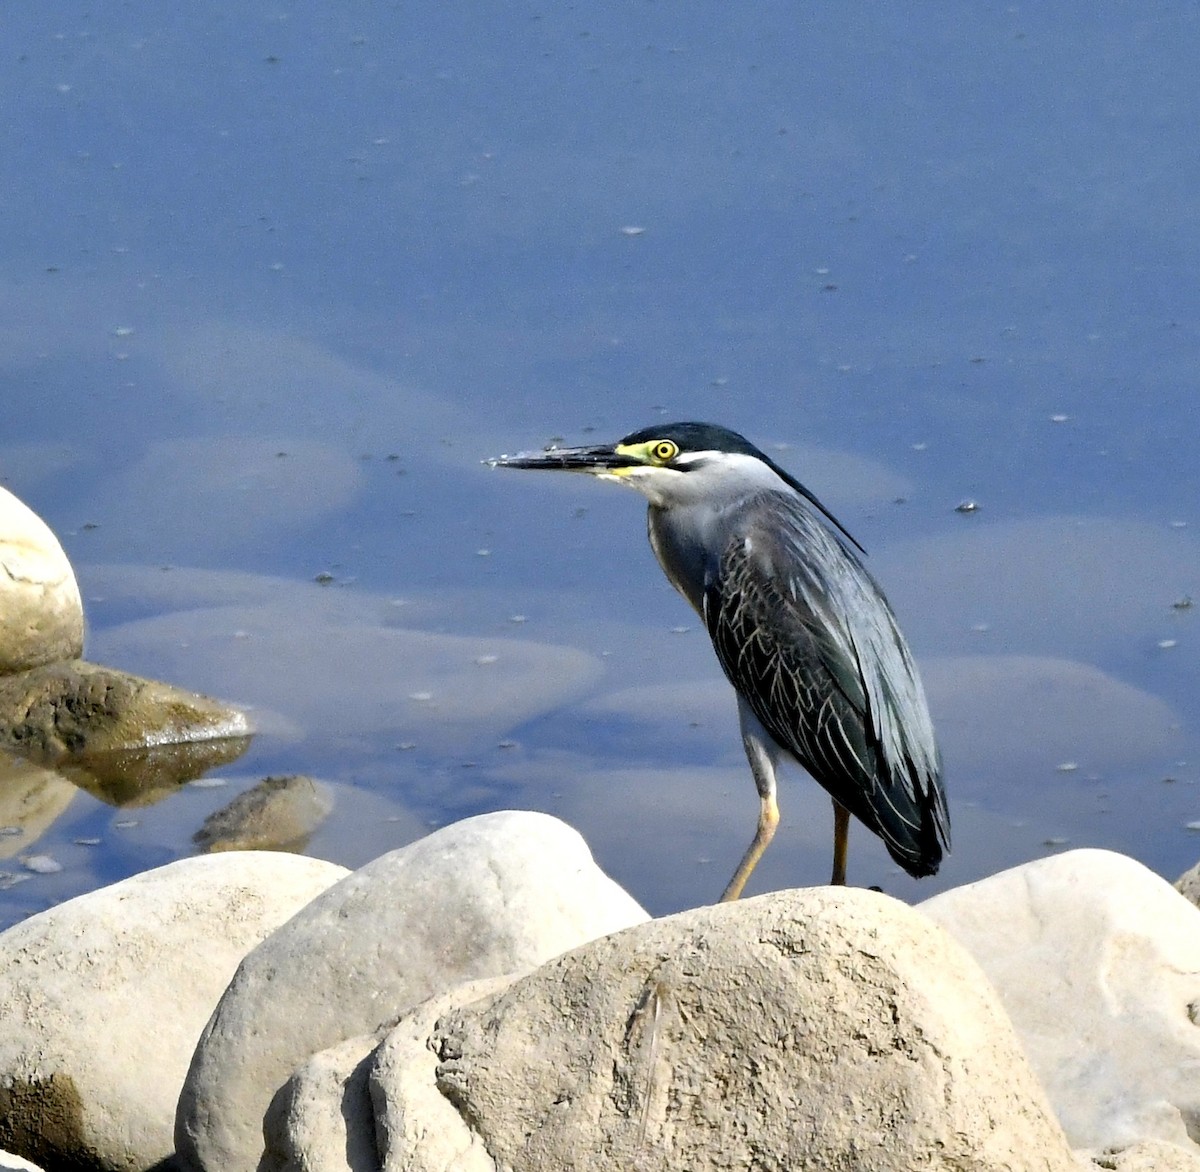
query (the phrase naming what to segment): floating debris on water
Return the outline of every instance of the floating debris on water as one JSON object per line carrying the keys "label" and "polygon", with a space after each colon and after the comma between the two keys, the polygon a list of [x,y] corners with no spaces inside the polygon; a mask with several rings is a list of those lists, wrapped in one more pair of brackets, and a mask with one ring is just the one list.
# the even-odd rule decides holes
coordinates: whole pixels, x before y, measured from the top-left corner
{"label": "floating debris on water", "polygon": [[973,513],[979,510],[980,506],[976,500],[968,499],[962,501],[955,507],[955,511],[962,514],[966,514]]}
{"label": "floating debris on water", "polygon": [[1067,761],[1059,764],[1056,768],[1057,771],[1064,773],[1077,771],[1079,767],[1078,763],[1074,761]]}
{"label": "floating debris on water", "polygon": [[26,869],[36,874],[54,874],[60,872],[64,869],[62,864],[48,854],[38,854],[24,857],[20,860]]}

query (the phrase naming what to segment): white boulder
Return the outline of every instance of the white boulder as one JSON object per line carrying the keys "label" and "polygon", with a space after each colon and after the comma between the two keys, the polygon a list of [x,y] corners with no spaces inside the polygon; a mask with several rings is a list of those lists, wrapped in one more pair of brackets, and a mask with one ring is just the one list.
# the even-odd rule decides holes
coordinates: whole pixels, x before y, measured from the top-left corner
{"label": "white boulder", "polygon": [[350,1038],[311,1057],[291,1076],[271,1102],[263,1121],[264,1153],[258,1164],[258,1172],[360,1172],[378,1167],[367,1080],[369,1060],[380,1039],[375,1034]]}
{"label": "white boulder", "polygon": [[967,953],[926,918],[887,896],[860,890],[820,888],[780,892],[731,905],[700,908],[597,940],[543,966],[499,992],[450,1009],[423,1007],[401,1022],[377,1050],[370,1081],[380,1159],[387,1172],[590,1169],[871,1168],[872,1172],[1066,1170],[1078,1166],[991,988]]}
{"label": "white boulder", "polygon": [[977,960],[996,989],[1073,1146],[1090,1149],[1121,1149],[1142,1139],[1167,1140],[1196,1152],[1192,1138],[1200,1129],[1200,911],[1150,870],[1126,856],[1099,850],[1077,850],[1032,862],[937,896],[920,905],[920,911],[947,929]]}
{"label": "white boulder", "polygon": [[582,838],[565,824],[540,813],[506,812],[468,819],[379,858],[335,885],[245,959],[203,1033],[180,1097],[176,1129],[177,1154],[182,1169],[254,1172],[263,1154],[263,1117],[293,1071],[317,1052],[376,1029],[431,995],[463,981],[526,970],[590,939],[646,920],[645,911],[596,867]]}
{"label": "white boulder", "polygon": [[283,854],[230,853],[178,861],[76,898],[30,918],[0,934],[0,1086],[5,1087],[0,1144],[51,1168],[83,1166],[84,1153],[97,1167],[146,1168],[170,1156],[175,1105],[198,1036],[242,957],[271,931],[346,872],[335,864]]}
{"label": "white boulder", "polygon": [[[378,1166],[378,1150],[403,1150],[408,1143],[439,1144],[442,1138],[455,1139],[455,1127],[426,1126],[442,1111],[450,1124],[458,1118],[427,1077],[424,1047],[437,1019],[449,1009],[458,1007],[509,986],[518,974],[463,983],[428,999],[400,1020],[372,1035],[352,1038],[312,1057],[295,1072],[273,1104],[264,1121],[265,1152],[258,1172],[356,1172]],[[418,1076],[414,1090],[422,1099],[422,1109],[408,1113],[423,1135],[406,1134],[408,1117],[392,1108],[396,1096],[379,1091],[379,1084],[388,1087],[393,1079],[404,1079],[415,1071]],[[473,1153],[446,1149],[442,1166],[465,1172]],[[483,1154],[477,1143],[475,1156]]]}
{"label": "white boulder", "polygon": [[9,491],[0,486],[0,675],[82,656],[84,633],[84,615],[81,597],[71,565],[55,535],[37,515]]}

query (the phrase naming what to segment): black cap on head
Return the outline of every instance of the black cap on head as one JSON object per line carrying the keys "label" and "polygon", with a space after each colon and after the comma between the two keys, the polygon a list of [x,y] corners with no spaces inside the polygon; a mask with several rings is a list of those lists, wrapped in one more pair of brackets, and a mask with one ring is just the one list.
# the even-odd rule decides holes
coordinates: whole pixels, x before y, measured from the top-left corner
{"label": "black cap on head", "polygon": [[727,428],[718,425],[700,422],[675,422],[644,428],[626,436],[619,442],[623,445],[633,445],[659,439],[669,439],[676,443],[682,452],[717,451],[740,453],[766,460],[765,455],[741,435]]}

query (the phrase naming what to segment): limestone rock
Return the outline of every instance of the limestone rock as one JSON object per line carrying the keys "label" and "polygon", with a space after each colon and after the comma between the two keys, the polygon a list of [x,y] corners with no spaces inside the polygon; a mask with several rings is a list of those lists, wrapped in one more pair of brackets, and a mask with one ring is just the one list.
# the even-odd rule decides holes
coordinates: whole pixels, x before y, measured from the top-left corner
{"label": "limestone rock", "polygon": [[0,488],[0,675],[80,656],[83,650],[84,618],[82,603],[76,579],[62,547],[48,526],[29,508],[4,488]]}
{"label": "limestone rock", "polygon": [[1200,1172],[1200,1154],[1192,1143],[1185,1147],[1160,1140],[1146,1140],[1119,1151],[1094,1154],[1085,1166],[1089,1172],[1100,1170],[1104,1172]]}
{"label": "limestone rock", "polygon": [[1200,862],[1181,875],[1175,882],[1173,887],[1194,905],[1200,907]]}
{"label": "limestone rock", "polygon": [[497,994],[444,1014],[417,1046],[406,1080],[372,1075],[373,1098],[384,1096],[405,1127],[379,1129],[386,1172],[505,1168],[533,1172],[587,1167],[590,1172],[636,1169],[809,1168],[891,1170],[1052,1170],[1063,1172],[1077,1165],[993,993],[970,956],[924,917],[887,896],[860,890],[823,888],[780,892],[736,904],[697,909],[595,941],[543,966]]}
{"label": "limestone rock", "polygon": [[[435,1059],[422,1048],[438,1017],[446,1011],[502,989],[516,979],[516,974],[461,984],[422,1003],[397,1025],[385,1026],[377,1034],[354,1038],[313,1056],[295,1072],[273,1104],[264,1121],[265,1154],[259,1172],[353,1172],[378,1167],[377,1145],[392,1142],[384,1137],[404,1132],[405,1118],[390,1110],[387,1098],[379,1097],[380,1117],[374,1115],[374,1081],[405,1076],[411,1068],[428,1075],[427,1064]],[[453,1108],[438,1094],[430,1077],[417,1090],[427,1092],[428,1111],[442,1109],[455,1119]],[[463,1153],[447,1152],[444,1167],[464,1172]],[[430,1144],[438,1141],[436,1128],[426,1136]]]}
{"label": "limestone rock", "polygon": [[263,1122],[264,1154],[258,1165],[258,1172],[357,1172],[378,1167],[367,1079],[369,1060],[380,1039],[373,1034],[351,1038],[311,1057],[283,1086],[268,1108]]}
{"label": "limestone rock", "polygon": [[197,1038],[242,956],[272,930],[346,872],[335,864],[287,855],[250,852],[182,860],[89,893],[34,916],[0,934],[0,1088],[0,1146],[52,1167],[147,1168],[171,1154],[175,1104]]}
{"label": "limestone rock", "polygon": [[465,820],[373,861],[323,894],[244,960],[201,1037],[179,1103],[176,1131],[178,1157],[183,1168],[254,1172],[263,1149],[262,1121],[273,1097],[296,1068],[313,1054],[355,1036],[369,1033],[434,993],[466,980],[527,969],[597,936],[645,920],[645,911],[596,867],[580,835],[557,820],[537,813],[506,812]]}
{"label": "limestone rock", "polygon": [[78,660],[39,667],[0,679],[0,745],[27,755],[48,759],[177,743],[246,736],[250,730],[245,714],[215,700],[168,685]]}
{"label": "limestone rock", "polygon": [[464,1127],[456,1109],[438,1088],[435,1076],[437,1057],[428,1046],[440,1018],[449,1011],[456,1010],[506,989],[516,978],[516,974],[487,981],[467,982],[423,1002],[390,1029],[372,1055],[369,1072],[369,1086],[374,1116],[374,1131],[379,1151],[386,1159],[388,1167],[405,1166],[410,1154],[419,1151],[423,1166],[452,1168],[459,1172],[493,1172],[495,1166],[478,1133]]}
{"label": "limestone rock", "polygon": [[1194,1148],[1190,1137],[1200,1133],[1200,1028],[1200,912],[1166,882],[1132,859],[1105,850],[1077,850],[1038,860],[939,895],[920,905],[920,911],[946,928],[971,952],[995,987],[1073,1146],[1090,1149],[1121,1148],[1142,1139],[1161,1139]]}

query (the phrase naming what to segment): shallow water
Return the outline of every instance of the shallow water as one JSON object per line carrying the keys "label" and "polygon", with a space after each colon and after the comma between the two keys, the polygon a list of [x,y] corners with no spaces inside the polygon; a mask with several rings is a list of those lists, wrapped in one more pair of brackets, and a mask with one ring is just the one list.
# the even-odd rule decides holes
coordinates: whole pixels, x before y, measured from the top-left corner
{"label": "shallow water", "polygon": [[[1190,6],[905,11],[655,3],[597,11],[506,5],[308,12],[199,3],[169,14],[143,1],[106,14],[72,3],[8,14],[0,38],[8,143],[0,158],[8,232],[0,243],[0,479],[55,527],[76,567],[90,618],[89,658],[251,705],[261,731],[242,759],[152,805],[120,810],[73,788],[50,787],[24,834],[0,838],[0,871],[23,880],[0,891],[0,923],[186,852],[204,816],[268,773],[309,772],[332,787],[336,806],[307,849],[351,866],[457,817],[511,805],[552,811],[580,829],[604,867],[656,913],[715,898],[751,834],[756,808],[729,694],[696,620],[662,578],[645,543],[640,499],[599,484],[486,469],[484,457],[550,441],[613,438],[658,419],[706,418],[743,430],[814,489],[864,544],[921,661],[946,761],[956,847],[938,878],[913,884],[861,830],[852,837],[851,878],[912,899],[1068,845],[1110,845],[1172,877],[1200,856],[1200,710],[1200,475],[1196,461],[1200,162],[1193,148],[1200,18]],[[831,819],[826,798],[798,772],[783,783],[783,826],[751,890],[822,881],[828,873]],[[28,856],[49,856],[62,871],[27,870]]]}

